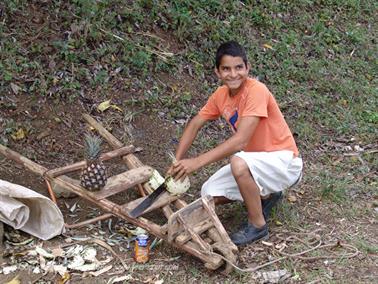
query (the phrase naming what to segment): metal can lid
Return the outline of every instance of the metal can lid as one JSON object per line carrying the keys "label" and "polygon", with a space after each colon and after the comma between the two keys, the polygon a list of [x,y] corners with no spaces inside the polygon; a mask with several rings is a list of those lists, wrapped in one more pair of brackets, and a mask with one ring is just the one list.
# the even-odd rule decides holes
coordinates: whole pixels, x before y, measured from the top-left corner
{"label": "metal can lid", "polygon": [[138,235],[136,239],[138,246],[144,247],[148,246],[148,242],[149,238],[148,235],[144,234],[139,234],[141,235]]}
{"label": "metal can lid", "polygon": [[147,234],[139,234],[138,236],[137,234],[137,239],[144,239],[142,240],[147,239],[149,238]]}

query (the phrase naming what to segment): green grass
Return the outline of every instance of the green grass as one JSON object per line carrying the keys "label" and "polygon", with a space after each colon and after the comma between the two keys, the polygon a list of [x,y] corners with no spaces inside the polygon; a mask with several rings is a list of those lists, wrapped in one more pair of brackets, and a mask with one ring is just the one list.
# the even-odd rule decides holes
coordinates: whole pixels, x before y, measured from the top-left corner
{"label": "green grass", "polygon": [[376,244],[372,244],[362,238],[356,242],[357,247],[359,250],[364,252],[368,254],[378,254],[378,245]]}
{"label": "green grass", "polygon": [[[252,66],[252,73],[259,76],[271,89],[281,104],[290,103],[285,113],[301,140],[305,142],[304,150],[309,150],[307,144],[320,143],[324,136],[330,134],[336,137],[356,136],[367,144],[377,135],[378,112],[377,73],[377,29],[373,14],[378,5],[373,1],[300,1],[280,2],[266,1],[258,3],[254,1],[161,1],[145,0],[128,2],[113,0],[107,1],[73,0],[69,2],[52,1],[40,8],[42,12],[51,14],[59,25],[56,30],[47,25],[37,32],[30,31],[28,36],[36,39],[25,43],[25,35],[22,31],[28,23],[24,22],[19,26],[6,24],[19,13],[33,15],[31,8],[22,1],[7,1],[5,5],[5,20],[0,27],[3,34],[13,34],[1,41],[0,88],[2,93],[10,91],[10,82],[16,82],[29,95],[54,97],[74,104],[81,93],[95,93],[99,96],[104,96],[111,91],[116,81],[122,78],[137,78],[142,82],[150,82],[150,77],[158,77],[159,72],[177,73],[181,66],[189,66],[193,75],[202,79],[198,90],[202,95],[200,102],[204,102],[208,93],[215,88],[214,81],[206,80],[212,75],[214,51],[221,41],[237,39],[246,46]],[[200,107],[190,90],[171,95],[163,88],[144,88],[145,95],[140,94],[136,100],[152,102],[158,99],[160,106],[172,109],[170,117],[175,118],[184,113],[191,115],[197,110],[184,107],[190,102],[196,102],[195,106]],[[182,51],[174,53],[170,51],[171,44],[154,32],[155,27],[171,35],[172,42]],[[52,60],[60,64],[50,69]],[[120,91],[129,91],[128,83]],[[270,45],[271,49],[264,47],[264,43]],[[151,97],[147,92],[155,92]],[[27,81],[17,79],[24,77]]]}

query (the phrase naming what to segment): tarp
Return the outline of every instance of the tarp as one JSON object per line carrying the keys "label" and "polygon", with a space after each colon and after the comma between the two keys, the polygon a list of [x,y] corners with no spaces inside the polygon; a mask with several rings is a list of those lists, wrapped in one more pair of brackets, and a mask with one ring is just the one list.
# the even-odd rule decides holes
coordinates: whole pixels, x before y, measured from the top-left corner
{"label": "tarp", "polygon": [[16,229],[19,229],[39,238],[43,240],[47,240],[61,234],[64,230],[64,221],[63,216],[57,205],[48,198],[28,188],[2,180],[0,178],[0,220]]}

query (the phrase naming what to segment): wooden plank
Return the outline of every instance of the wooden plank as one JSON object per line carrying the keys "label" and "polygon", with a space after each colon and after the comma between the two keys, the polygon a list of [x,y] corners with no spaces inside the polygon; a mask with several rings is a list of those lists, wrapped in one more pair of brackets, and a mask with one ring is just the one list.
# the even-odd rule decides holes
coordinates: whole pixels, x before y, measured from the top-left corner
{"label": "wooden plank", "polygon": [[[81,161],[73,164],[62,167],[56,168],[48,171],[44,174],[54,177],[58,176],[72,172],[85,168],[87,165],[86,161]],[[102,154],[99,158],[100,161],[104,161],[109,160],[115,158],[119,156],[125,155],[135,151],[135,147],[131,145],[130,145]]]}
{"label": "wooden plank", "polygon": [[[200,222],[193,227],[193,231],[197,234],[199,234],[199,235],[206,231],[210,228],[214,226],[214,225],[211,219],[207,219],[201,222]],[[187,232],[184,232],[182,233],[176,237],[175,242],[180,245],[182,245],[184,244],[191,239],[191,235]]]}
{"label": "wooden plank", "polygon": [[194,231],[188,224],[185,219],[184,220],[180,213],[177,217],[179,221],[182,224],[186,231],[187,232],[189,233],[193,241],[194,241],[198,244],[201,249],[201,250],[210,252],[211,250],[211,246],[202,239],[199,234]]}
{"label": "wooden plank", "polygon": [[208,215],[206,211],[203,207],[201,200],[201,197],[185,207],[175,212],[168,220],[168,241],[173,242],[177,235],[178,235],[185,231],[185,230],[181,223],[177,219],[179,214],[183,217],[189,226],[194,226],[200,222],[201,222],[208,218]]}
{"label": "wooden plank", "polygon": [[215,212],[214,207],[215,207],[213,198],[209,196],[205,196],[207,197],[202,198],[202,203],[203,205],[206,209],[211,219],[213,220],[214,226],[217,230],[223,242],[231,247],[233,251],[237,251],[237,248],[235,244],[233,244],[228,234],[221,223]]}
{"label": "wooden plank", "polygon": [[[163,192],[152,204],[152,205],[145,210],[143,214],[150,212],[167,205],[178,199],[179,197],[175,195],[173,195],[167,192]],[[126,210],[128,212],[132,211],[132,210],[140,204],[146,197],[141,197],[126,204],[122,205],[122,209]]]}
{"label": "wooden plank", "polygon": [[152,174],[153,170],[150,166],[143,166],[142,167],[136,168],[111,177],[108,180],[104,188],[99,191],[95,193],[97,200],[100,200],[116,194],[121,192],[138,184],[144,183],[144,182],[148,181]]}

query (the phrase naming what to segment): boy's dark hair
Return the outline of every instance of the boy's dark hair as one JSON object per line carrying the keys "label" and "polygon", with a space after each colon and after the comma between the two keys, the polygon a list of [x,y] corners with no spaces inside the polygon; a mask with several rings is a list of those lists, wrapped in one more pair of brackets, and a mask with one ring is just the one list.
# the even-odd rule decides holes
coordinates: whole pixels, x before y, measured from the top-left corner
{"label": "boy's dark hair", "polygon": [[240,44],[235,41],[230,41],[222,44],[218,47],[215,60],[216,68],[219,69],[220,64],[221,60],[224,55],[227,55],[235,57],[241,57],[243,60],[246,67],[248,62],[247,57],[245,50]]}

